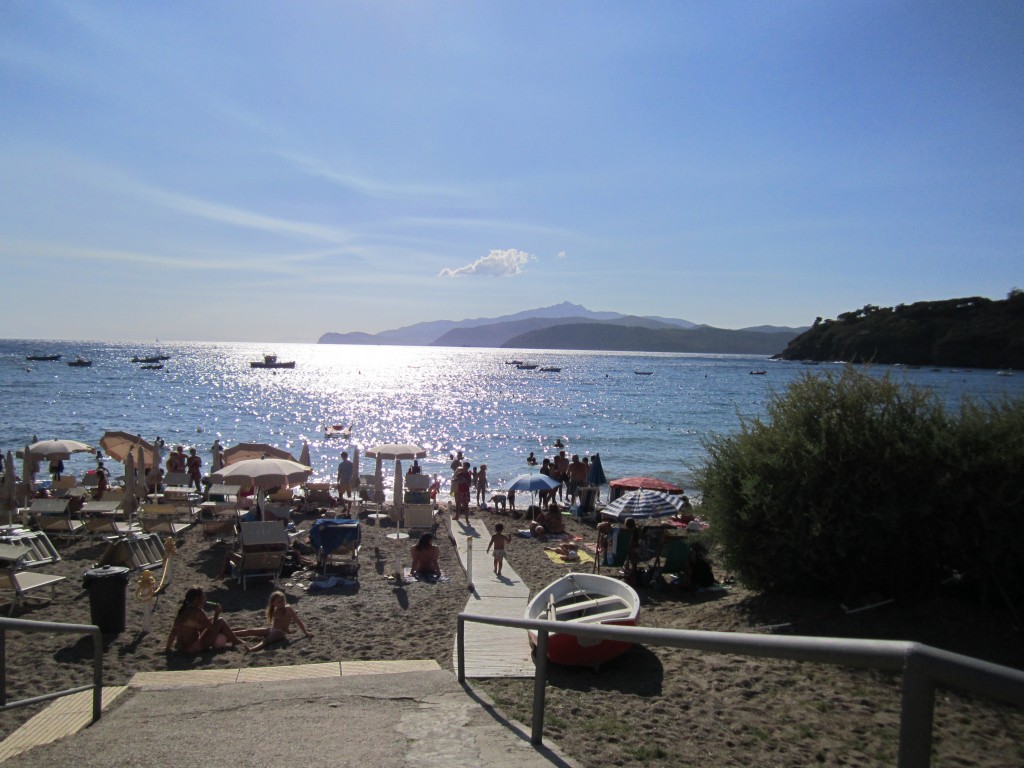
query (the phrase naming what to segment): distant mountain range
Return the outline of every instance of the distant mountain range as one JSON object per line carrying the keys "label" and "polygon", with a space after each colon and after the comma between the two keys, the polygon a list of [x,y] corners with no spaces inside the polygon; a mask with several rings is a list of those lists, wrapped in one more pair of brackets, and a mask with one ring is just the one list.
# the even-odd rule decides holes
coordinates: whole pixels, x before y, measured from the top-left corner
{"label": "distant mountain range", "polygon": [[762,326],[737,330],[718,329],[681,319],[631,316],[613,312],[597,312],[565,301],[560,304],[499,317],[421,323],[375,334],[330,332],[321,335],[318,344],[390,345],[593,350],[756,354],[775,355],[806,328]]}

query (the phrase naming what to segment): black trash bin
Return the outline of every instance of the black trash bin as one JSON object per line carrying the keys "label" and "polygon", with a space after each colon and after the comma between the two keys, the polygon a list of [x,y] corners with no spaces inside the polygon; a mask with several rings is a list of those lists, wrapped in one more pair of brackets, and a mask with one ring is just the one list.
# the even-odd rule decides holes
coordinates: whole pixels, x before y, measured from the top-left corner
{"label": "black trash bin", "polygon": [[120,566],[105,566],[86,571],[83,577],[83,587],[89,592],[91,621],[105,634],[116,634],[125,630],[126,614],[126,596],[129,568]]}

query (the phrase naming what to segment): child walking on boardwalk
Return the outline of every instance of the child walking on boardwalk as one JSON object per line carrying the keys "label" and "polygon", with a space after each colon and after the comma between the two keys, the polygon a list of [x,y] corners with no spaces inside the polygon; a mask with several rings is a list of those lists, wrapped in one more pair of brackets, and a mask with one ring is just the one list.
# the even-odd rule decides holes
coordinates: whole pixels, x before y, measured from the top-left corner
{"label": "child walking on boardwalk", "polygon": [[293,608],[287,605],[285,593],[276,590],[270,596],[266,612],[266,616],[269,626],[264,628],[240,630],[235,633],[237,637],[262,637],[256,645],[243,649],[247,652],[260,650],[275,642],[285,639],[291,628],[291,624],[295,623],[308,639],[312,636]]}
{"label": "child walking on boardwalk", "polygon": [[505,536],[503,532],[504,528],[503,524],[499,523],[495,525],[495,532],[491,538],[486,551],[490,552],[493,546],[494,568],[494,573],[500,576],[502,571],[502,567],[506,549],[510,541],[509,537]]}

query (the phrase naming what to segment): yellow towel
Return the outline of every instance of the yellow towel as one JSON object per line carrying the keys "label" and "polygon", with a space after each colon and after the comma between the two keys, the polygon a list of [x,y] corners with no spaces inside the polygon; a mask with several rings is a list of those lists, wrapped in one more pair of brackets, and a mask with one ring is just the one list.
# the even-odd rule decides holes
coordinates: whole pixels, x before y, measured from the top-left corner
{"label": "yellow towel", "polygon": [[581,549],[577,551],[579,556],[578,560],[567,561],[563,560],[561,555],[555,552],[545,549],[544,553],[552,562],[560,564],[567,565],[578,563],[592,563],[595,559],[588,553]]}

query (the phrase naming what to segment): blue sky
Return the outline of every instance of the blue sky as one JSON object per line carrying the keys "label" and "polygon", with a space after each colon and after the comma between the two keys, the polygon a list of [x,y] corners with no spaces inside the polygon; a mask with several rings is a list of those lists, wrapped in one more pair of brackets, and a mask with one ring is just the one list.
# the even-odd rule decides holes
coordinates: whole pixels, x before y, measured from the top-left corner
{"label": "blue sky", "polygon": [[0,337],[23,338],[314,341],[325,331],[378,331],[429,320],[492,317],[569,300],[595,310],[677,317],[730,329],[759,324],[802,325],[858,307],[977,295],[999,298],[1024,283],[1024,3],[1016,2],[483,2],[64,2],[3,0],[0,14]]}

